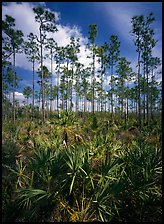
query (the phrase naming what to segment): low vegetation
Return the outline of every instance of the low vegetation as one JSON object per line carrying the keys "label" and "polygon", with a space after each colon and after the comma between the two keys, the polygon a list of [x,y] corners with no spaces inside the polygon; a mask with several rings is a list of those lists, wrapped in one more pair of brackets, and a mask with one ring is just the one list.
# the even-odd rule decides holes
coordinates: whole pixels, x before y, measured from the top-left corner
{"label": "low vegetation", "polygon": [[[129,60],[119,51],[123,47],[127,50],[128,43],[124,47],[120,37],[111,33],[107,40],[100,45],[101,39],[97,40],[98,32],[101,37],[102,27],[98,28],[97,24],[90,24],[88,28],[88,38],[81,39],[71,35],[66,46],[60,45],[53,34],[58,32],[58,27],[65,28],[57,23],[54,11],[46,7],[38,6],[33,9],[34,24],[36,33],[30,32],[27,36],[18,28],[16,19],[8,15],[3,16],[2,25],[2,222],[118,222],[162,222],[162,162],[161,131],[162,98],[161,63],[161,59],[155,56],[157,42],[154,27],[155,18],[153,12],[146,15],[134,15],[127,23],[131,24],[131,33],[137,55],[132,52],[127,52]],[[21,70],[17,56],[23,54],[22,61],[26,56],[31,65],[31,78],[29,70]],[[18,95],[25,97],[25,101],[16,100]],[[18,81],[23,81],[20,87]],[[84,59],[79,54],[85,55]]]}
{"label": "low vegetation", "polygon": [[77,118],[74,112],[68,113],[63,111],[58,115],[54,113],[54,117],[43,125],[34,120],[31,122],[23,120],[18,120],[15,124],[3,123],[2,164],[2,190],[2,217],[4,222],[11,221],[18,222],[23,221],[56,222],[115,221],[161,221],[162,209],[162,180],[161,176],[162,170],[161,127],[159,120],[156,120],[156,125],[151,124],[140,129],[135,126],[131,127],[122,127],[117,120],[117,124],[112,124],[108,114],[101,120],[99,112],[93,117],[83,113],[81,119]]}

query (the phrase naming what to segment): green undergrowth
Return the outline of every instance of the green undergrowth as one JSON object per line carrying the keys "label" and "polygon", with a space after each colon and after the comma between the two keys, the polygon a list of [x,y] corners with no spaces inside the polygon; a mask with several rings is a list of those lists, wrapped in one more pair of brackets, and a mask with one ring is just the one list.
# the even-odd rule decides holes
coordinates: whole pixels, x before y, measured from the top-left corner
{"label": "green undergrowth", "polygon": [[62,112],[49,120],[44,124],[40,124],[35,121],[26,121],[22,120],[16,121],[15,126],[11,123],[3,123],[2,139],[2,218],[4,222],[12,221],[17,222],[67,222],[122,221],[138,222],[161,221],[162,211],[162,165],[161,132],[160,123],[157,121],[147,126],[143,126],[141,130],[131,121],[126,126],[122,126],[120,121],[112,122],[106,117],[102,118],[97,114],[93,117],[88,114],[78,118],[73,112],[69,113]]}

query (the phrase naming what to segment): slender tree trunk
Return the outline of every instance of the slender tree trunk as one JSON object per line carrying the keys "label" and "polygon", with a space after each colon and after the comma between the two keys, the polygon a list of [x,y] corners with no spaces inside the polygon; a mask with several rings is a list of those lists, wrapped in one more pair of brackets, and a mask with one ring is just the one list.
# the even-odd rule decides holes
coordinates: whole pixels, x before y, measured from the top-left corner
{"label": "slender tree trunk", "polygon": [[70,109],[72,112],[72,107],[73,101],[72,103],[73,93],[73,66],[72,64],[72,68],[71,79],[71,86],[70,95],[71,93],[70,98]]}
{"label": "slender tree trunk", "polygon": [[97,112],[99,109],[99,103],[100,102],[96,101],[97,107]]}
{"label": "slender tree trunk", "polygon": [[49,113],[49,100],[46,100],[45,106],[46,104],[47,117],[48,119]]}
{"label": "slender tree trunk", "polygon": [[44,81],[43,66],[43,51],[42,46],[43,48],[42,43],[43,45],[42,41],[42,37],[41,30],[40,28],[40,36],[41,50],[41,74],[42,78],[41,76],[42,83],[41,81],[42,87],[42,123],[46,122],[45,121],[45,106],[44,103],[45,105],[44,92]]}
{"label": "slender tree trunk", "polygon": [[123,78],[122,79],[122,84],[120,85],[122,85],[121,89],[122,87],[121,98],[121,118],[123,118],[124,110],[124,87],[123,89],[124,85]]}
{"label": "slender tree trunk", "polygon": [[148,82],[149,80],[148,67],[146,69],[146,76],[147,74],[146,79],[146,93],[147,91],[146,97],[146,101],[147,101],[146,105],[146,109],[147,113],[146,112],[147,116],[147,125],[149,122],[149,86]]}
{"label": "slender tree trunk", "polygon": [[[3,117],[2,121],[2,123],[4,119],[5,121],[5,113],[6,115],[5,111],[6,113],[5,108],[5,98],[3,90],[3,79],[2,82],[2,119]],[[5,73],[4,72],[4,68],[2,68],[2,77],[4,77]]]}
{"label": "slender tree trunk", "polygon": [[[153,94],[151,90],[150,99],[150,108],[151,120],[153,117],[153,108],[152,95]],[[153,84],[153,69],[152,71],[151,80]]]}
{"label": "slender tree trunk", "polygon": [[62,98],[62,110],[66,109],[64,107],[64,91],[63,89]]}
{"label": "slender tree trunk", "polygon": [[135,108],[136,110],[135,101],[136,100],[133,100],[133,111],[134,115],[136,111]]}
{"label": "slender tree trunk", "polygon": [[76,93],[76,112],[78,112],[78,101],[77,90]]}
{"label": "slender tree trunk", "polygon": [[138,117],[138,101],[136,99],[135,105],[135,109],[136,117]]}
{"label": "slender tree trunk", "polygon": [[128,96],[126,99],[126,110],[125,119],[125,123],[127,123],[128,119],[129,112],[128,109],[129,105],[128,104]]}
{"label": "slender tree trunk", "polygon": [[59,68],[57,72],[57,112],[59,112],[59,79],[60,69],[60,65],[59,63]]}
{"label": "slender tree trunk", "polygon": [[93,51],[93,64],[92,77],[92,86],[93,84],[92,89],[92,112],[94,115],[94,101],[95,95],[94,91],[95,81],[95,58],[94,49]]}
{"label": "slender tree trunk", "polygon": [[79,93],[80,92],[76,91],[76,112],[78,112],[79,107],[78,103],[79,105]]}
{"label": "slender tree trunk", "polygon": [[[107,107],[108,105],[108,112],[110,113],[111,112],[110,105],[110,99],[108,97],[107,105],[108,103]],[[109,95],[109,97],[110,97],[110,96]]]}
{"label": "slender tree trunk", "polygon": [[84,97],[84,114],[86,112],[87,104],[85,94]]}
{"label": "slender tree trunk", "polygon": [[50,96],[51,99],[50,100],[50,117],[52,114],[52,79],[53,65],[53,59],[52,48],[51,50],[51,88],[50,93],[51,91]]}
{"label": "slender tree trunk", "polygon": [[144,61],[144,84],[143,88],[144,86],[143,91],[143,96],[144,94],[143,99],[143,119],[145,123],[146,117],[145,111],[146,107],[146,92],[145,79],[145,72],[146,74],[145,67],[145,59]]}
{"label": "slender tree trunk", "polygon": [[28,98],[27,96],[27,100],[26,113],[26,120],[28,120]]}
{"label": "slender tree trunk", "polygon": [[105,101],[105,113],[106,111],[106,106],[107,102],[106,104],[106,98]]}
{"label": "slender tree trunk", "polygon": [[13,81],[13,122],[15,125],[15,93],[16,79],[15,63],[16,59],[15,58],[15,50],[14,48],[13,59],[13,72],[14,76]]}
{"label": "slender tree trunk", "polygon": [[33,85],[32,98],[32,121],[34,117],[34,60],[33,63]]}
{"label": "slender tree trunk", "polygon": [[39,106],[39,112],[40,110],[41,97],[39,93],[39,102],[38,100]]}
{"label": "slender tree trunk", "polygon": [[[103,98],[102,100],[103,96],[102,92],[103,90],[103,73],[101,71],[101,103],[100,101],[101,105],[101,118],[102,118],[103,104]],[[101,65],[102,70],[103,69],[103,65]]]}
{"label": "slender tree trunk", "polygon": [[82,112],[84,112],[84,95],[82,98]]}
{"label": "slender tree trunk", "polygon": [[121,118],[123,118],[124,110],[124,106],[123,99],[122,97],[121,108]]}
{"label": "slender tree trunk", "polygon": [[[66,112],[68,109],[68,103],[67,105],[68,101],[68,98],[69,100],[68,95],[68,74],[66,77],[66,94],[65,99],[66,97],[65,101],[66,107]],[[68,70],[68,65],[69,65],[67,60],[67,72]]]}
{"label": "slender tree trunk", "polygon": [[113,64],[112,62],[111,69],[111,112],[112,118],[112,122],[114,122],[113,109]]}
{"label": "slender tree trunk", "polygon": [[139,49],[138,54],[138,114],[139,128],[141,128],[141,90],[140,87],[141,89],[140,84],[140,75],[141,77],[140,72],[140,55],[141,53]]}

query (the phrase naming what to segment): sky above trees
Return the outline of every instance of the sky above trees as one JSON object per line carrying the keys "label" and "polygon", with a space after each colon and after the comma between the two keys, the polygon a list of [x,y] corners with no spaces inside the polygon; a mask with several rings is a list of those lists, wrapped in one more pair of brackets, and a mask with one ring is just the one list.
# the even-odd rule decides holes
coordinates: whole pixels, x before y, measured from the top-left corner
{"label": "sky above trees", "polygon": [[[131,23],[130,23],[132,16],[143,14],[147,16],[150,12],[153,12],[156,19],[152,26],[155,32],[155,38],[158,42],[153,50],[153,56],[162,59],[162,2],[95,2],[43,2],[39,3],[33,2],[10,2],[8,3],[3,3],[2,8],[2,19],[4,19],[6,14],[7,14],[15,18],[16,29],[22,30],[25,40],[27,39],[27,35],[31,32],[38,35],[38,25],[35,21],[35,16],[32,9],[37,5],[40,4],[51,11],[55,12],[58,32],[49,35],[55,39],[59,46],[66,46],[70,41],[70,36],[79,37],[80,39],[80,52],[78,56],[80,62],[87,66],[89,65],[89,59],[85,56],[89,53],[85,51],[88,37],[88,28],[90,24],[97,24],[98,28],[98,34],[95,41],[97,45],[102,45],[105,41],[108,42],[111,35],[117,35],[121,43],[120,52],[122,56],[127,58],[127,60],[131,61],[131,65],[134,71],[136,71],[137,59],[137,54],[132,35],[129,33],[131,29]],[[24,88],[27,86],[32,86],[31,64],[26,57],[25,54],[18,54],[17,56],[16,63],[17,75],[24,80],[20,83],[21,88],[17,91],[16,96],[19,101],[25,99],[22,93]],[[49,68],[51,62],[47,59],[44,64]],[[156,78],[158,82],[162,79],[162,75],[160,73]],[[53,81],[55,84],[55,73]],[[35,81],[38,80],[36,74]],[[36,65],[36,72],[38,68]],[[96,65],[98,69],[98,63]]]}

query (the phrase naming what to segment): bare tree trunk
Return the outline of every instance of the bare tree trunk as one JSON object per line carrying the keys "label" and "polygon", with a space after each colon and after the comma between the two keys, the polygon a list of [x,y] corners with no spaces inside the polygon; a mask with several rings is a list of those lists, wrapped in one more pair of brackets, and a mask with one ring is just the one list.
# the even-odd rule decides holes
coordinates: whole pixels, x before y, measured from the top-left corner
{"label": "bare tree trunk", "polygon": [[121,100],[121,118],[123,118],[123,116],[124,110],[123,112],[124,108],[124,89],[123,88],[124,86],[123,77],[121,81],[122,81],[122,87]]}
{"label": "bare tree trunk", "polygon": [[52,114],[52,77],[53,67],[53,63],[52,62],[53,58],[52,49],[51,50],[51,88],[50,92],[51,90],[50,99],[51,97],[50,102],[50,114]]}
{"label": "bare tree trunk", "polygon": [[[66,94],[65,98],[66,96],[65,103],[65,108],[67,112],[68,107],[67,100],[68,102],[67,98],[68,100],[68,76],[67,74],[66,81]],[[67,72],[68,70],[68,60],[67,62]]]}
{"label": "bare tree trunk", "polygon": [[72,101],[73,95],[73,66],[72,64],[72,69],[71,78],[71,82],[70,95],[70,111],[72,111],[72,107],[73,103]]}
{"label": "bare tree trunk", "polygon": [[105,101],[105,113],[106,111],[106,99]]}
{"label": "bare tree trunk", "polygon": [[59,113],[59,79],[60,67],[60,63],[59,65],[59,70],[57,72],[57,110]]}
{"label": "bare tree trunk", "polygon": [[42,82],[41,80],[42,88],[42,123],[46,122],[45,121],[45,108],[44,103],[45,105],[44,92],[44,81],[43,66],[43,54],[42,49],[43,51],[42,46],[43,48],[42,44],[42,40],[41,27],[40,29],[40,35],[41,49],[41,78]]}
{"label": "bare tree trunk", "polygon": [[93,84],[92,89],[92,112],[94,115],[94,105],[95,91],[94,89],[95,85],[95,55],[93,51],[93,64],[92,77],[92,86]]}
{"label": "bare tree trunk", "polygon": [[111,111],[112,119],[112,123],[114,121],[113,110],[113,89],[112,91],[113,87],[113,64],[111,67]]}
{"label": "bare tree trunk", "polygon": [[33,62],[33,85],[32,98],[32,120],[34,117],[34,60]]}
{"label": "bare tree trunk", "polygon": [[147,74],[146,81],[147,86],[145,87],[147,87],[146,90],[147,94],[146,95],[146,101],[147,101],[146,105],[146,109],[147,113],[146,112],[147,116],[147,125],[149,122],[149,88],[148,83],[149,79],[148,68],[147,67],[147,72],[146,76]]}
{"label": "bare tree trunk", "polygon": [[139,128],[141,128],[141,90],[140,87],[141,89],[140,84],[140,75],[141,77],[140,72],[140,53],[141,53],[139,49],[138,54],[138,114]]}
{"label": "bare tree trunk", "polygon": [[144,79],[143,92],[143,119],[145,122],[146,116],[145,111],[146,107],[145,109],[146,105],[146,98],[145,91],[146,93],[145,79],[145,72],[146,74],[145,67],[145,60],[144,62]]}
{"label": "bare tree trunk", "polygon": [[[150,98],[150,108],[151,120],[153,117],[153,106],[152,97],[152,93],[151,91]],[[153,82],[153,71],[152,69],[151,81]]]}
{"label": "bare tree trunk", "polygon": [[79,105],[79,94],[77,90],[76,92],[76,112],[78,112],[79,107],[78,103]]}
{"label": "bare tree trunk", "polygon": [[13,72],[14,76],[13,81],[13,122],[15,125],[15,93],[16,79],[15,63],[16,60],[15,59],[15,50],[14,48],[13,59]]}
{"label": "bare tree trunk", "polygon": [[128,117],[128,98],[126,98],[126,102],[125,111],[125,125],[127,123]]}

